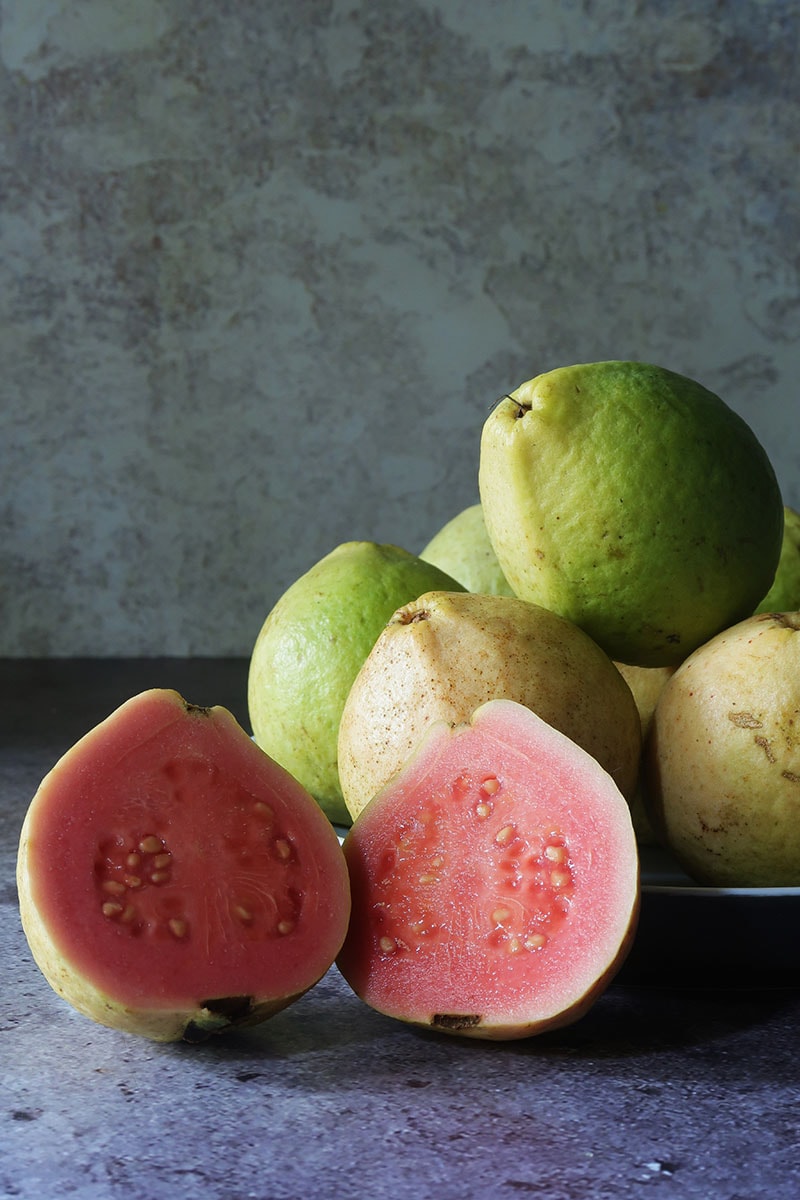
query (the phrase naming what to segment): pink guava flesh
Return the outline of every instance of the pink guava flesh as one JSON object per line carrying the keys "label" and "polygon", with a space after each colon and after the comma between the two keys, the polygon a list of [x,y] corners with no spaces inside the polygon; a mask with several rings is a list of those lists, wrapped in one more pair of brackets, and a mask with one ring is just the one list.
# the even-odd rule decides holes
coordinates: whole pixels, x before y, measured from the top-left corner
{"label": "pink guava flesh", "polygon": [[351,878],[352,912],[348,935],[337,961],[341,973],[364,1002],[388,1016],[450,1032],[486,1038],[522,1037],[575,1020],[584,1013],[611,980],[631,945],[638,913],[639,883],[637,848],[628,805],[611,777],[583,750],[519,703],[496,699],[479,708],[468,725],[432,725],[413,758],[357,818],[343,844]]}
{"label": "pink guava flesh", "polygon": [[304,788],[254,744],[226,710],[193,707],[173,691],[154,689],[130,700],[75,745],[47,775],[32,802],[21,838],[19,870],[26,901],[26,929],[33,948],[45,938],[48,959],[59,958],[59,975],[83,979],[114,1004],[136,1011],[208,1009],[234,1024],[266,1001],[287,1002],[313,985],[331,965],[345,936],[350,905],[347,869],[333,827]]}

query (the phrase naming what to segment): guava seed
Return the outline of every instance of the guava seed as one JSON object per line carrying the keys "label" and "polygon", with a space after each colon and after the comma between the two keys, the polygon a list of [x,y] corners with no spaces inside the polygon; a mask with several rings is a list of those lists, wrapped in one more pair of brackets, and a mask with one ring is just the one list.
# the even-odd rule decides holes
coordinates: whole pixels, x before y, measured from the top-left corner
{"label": "guava seed", "polygon": [[163,850],[163,843],[161,839],[152,834],[146,836],[139,841],[139,849],[142,853],[151,854],[156,854]]}

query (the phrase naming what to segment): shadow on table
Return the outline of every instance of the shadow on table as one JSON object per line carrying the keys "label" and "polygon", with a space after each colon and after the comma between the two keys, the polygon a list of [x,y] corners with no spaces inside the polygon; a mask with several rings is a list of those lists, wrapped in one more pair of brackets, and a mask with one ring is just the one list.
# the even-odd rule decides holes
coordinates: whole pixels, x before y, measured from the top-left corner
{"label": "shadow on table", "polygon": [[[179,1047],[178,1053],[207,1055],[220,1062],[234,1062],[234,1076],[244,1082],[275,1077],[276,1066],[285,1065],[284,1083],[291,1082],[297,1060],[306,1057],[319,1085],[345,1088],[364,1084],[393,1086],[403,1074],[440,1084],[452,1077],[454,1065],[489,1073],[516,1069],[511,1064],[520,1059],[572,1062],[669,1058],[673,1061],[687,1052],[713,1053],[713,1044],[754,1031],[753,1038],[762,1038],[764,1029],[778,1024],[794,1044],[800,1029],[800,994],[793,989],[660,989],[612,985],[583,1018],[573,1024],[521,1040],[497,1042],[461,1037],[408,1025],[379,1014],[356,998],[334,968],[317,987],[288,1009],[254,1030],[233,1032],[199,1047]],[[751,1082],[759,1071],[751,1056],[747,1071]],[[774,1075],[774,1061],[764,1062],[765,1077]]]}

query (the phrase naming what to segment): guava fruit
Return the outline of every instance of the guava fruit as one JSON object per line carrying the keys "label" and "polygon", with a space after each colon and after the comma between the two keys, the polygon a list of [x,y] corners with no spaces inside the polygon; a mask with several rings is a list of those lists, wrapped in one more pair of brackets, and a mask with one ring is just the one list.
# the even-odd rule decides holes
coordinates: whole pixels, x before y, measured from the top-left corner
{"label": "guava fruit", "polygon": [[259,746],[293,775],[309,791],[332,821],[349,825],[350,818],[342,798],[337,765],[337,739],[340,716],[353,679],[381,631],[396,609],[434,587],[462,591],[462,585],[435,567],[397,546],[354,540],[338,546],[289,587],[268,614],[260,630],[251,655],[248,682],[248,712],[254,736]]}
{"label": "guava fruit", "polygon": [[644,760],[647,777],[646,805],[654,830],[692,878],[704,884],[736,887],[800,886],[800,612],[756,614],[716,636],[689,656],[666,684],[659,698],[648,736]]}
{"label": "guava fruit", "polygon": [[[676,670],[675,666],[655,667],[639,667],[617,662],[615,664],[630,688],[640,716],[643,745],[647,737],[657,702],[666,683]],[[647,784],[642,764],[636,787],[629,799],[634,828],[640,845],[647,846],[657,845],[658,841],[648,816],[644,796]]]}
{"label": "guava fruit", "polygon": [[513,595],[511,588],[504,576],[489,538],[481,506],[479,502],[464,509],[446,523],[434,536],[420,553],[420,558],[437,566],[464,585],[468,591],[486,594]]}
{"label": "guava fruit", "polygon": [[589,754],[522,705],[503,699],[483,704],[466,724],[432,724],[404,767],[358,817],[344,839],[353,899],[350,928],[336,964],[360,999],[387,1016],[451,1034],[490,1039],[522,1038],[575,1021],[595,1002],[622,963],[634,937],[639,901],[637,848],[627,803],[612,779]]}
{"label": "guava fruit", "polygon": [[515,598],[467,593],[430,592],[398,610],[378,638],[355,679],[343,709],[339,733],[339,770],[344,799],[354,818],[404,763],[430,723],[440,720],[459,724],[485,701],[503,698],[521,702],[582,746],[609,771],[624,794],[631,794],[636,782],[641,750],[640,720],[631,691],[608,656],[581,629],[545,609]]}
{"label": "guava fruit", "polygon": [[749,425],[718,396],[689,378],[647,363],[611,361],[557,368],[525,382],[496,406],[482,427],[478,488],[488,532],[503,572],[516,596],[547,607],[583,627],[614,660],[642,666],[675,665],[716,633],[751,614],[770,587],[780,556],[784,508],[772,464]]}
{"label": "guava fruit", "polygon": [[22,924],[35,960],[51,986],[77,1010],[101,1024],[159,1041],[199,1041],[226,1028],[260,1023],[309,990],[331,966],[345,936],[350,910],[349,877],[335,831],[311,796],[283,769],[260,750],[226,709],[192,706],[173,690],[153,689],[134,696],[83,737],[58,761],[39,786],[25,817],[18,851],[17,877]]}
{"label": "guava fruit", "polygon": [[784,528],[781,552],[775,576],[770,590],[756,609],[756,613],[767,612],[784,612],[800,610],[800,513],[784,505]]}

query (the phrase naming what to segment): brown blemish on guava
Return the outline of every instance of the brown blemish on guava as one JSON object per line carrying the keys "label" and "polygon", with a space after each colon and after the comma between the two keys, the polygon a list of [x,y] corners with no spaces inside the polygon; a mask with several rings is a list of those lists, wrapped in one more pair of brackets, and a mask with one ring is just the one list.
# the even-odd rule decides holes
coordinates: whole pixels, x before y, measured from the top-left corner
{"label": "brown blemish on guava", "polygon": [[419,609],[407,608],[401,608],[395,615],[393,622],[402,625],[409,625],[409,624],[430,619],[430,611],[424,608]]}
{"label": "brown blemish on guava", "polygon": [[772,751],[770,743],[766,737],[757,735],[754,739],[755,744],[763,750],[769,762],[773,764],[776,760],[776,757]]}
{"label": "brown blemish on guava", "polygon": [[701,816],[698,817],[699,824],[703,834],[709,834],[707,833],[717,834],[725,832],[726,828],[727,828],[724,822],[717,825],[712,825]]}
{"label": "brown blemish on guava", "polygon": [[763,722],[751,713],[747,712],[729,712],[728,717],[729,721],[739,728],[757,729],[763,727]]}
{"label": "brown blemish on guava", "polygon": [[481,1024],[482,1019],[479,1014],[435,1014],[431,1020],[431,1025],[435,1028],[439,1028],[447,1030],[456,1031],[474,1028]]}
{"label": "brown blemish on guava", "polygon": [[182,700],[187,714],[209,717],[212,712],[212,708],[208,706],[202,706],[193,704],[182,698]]}
{"label": "brown blemish on guava", "polygon": [[789,770],[785,770],[781,773],[783,778],[792,783],[796,783],[800,784],[800,774],[798,774]]}
{"label": "brown blemish on guava", "polygon": [[760,622],[773,622],[785,628],[797,631],[800,630],[800,624],[795,613],[783,613],[771,612],[767,613],[759,614],[757,618]]}

